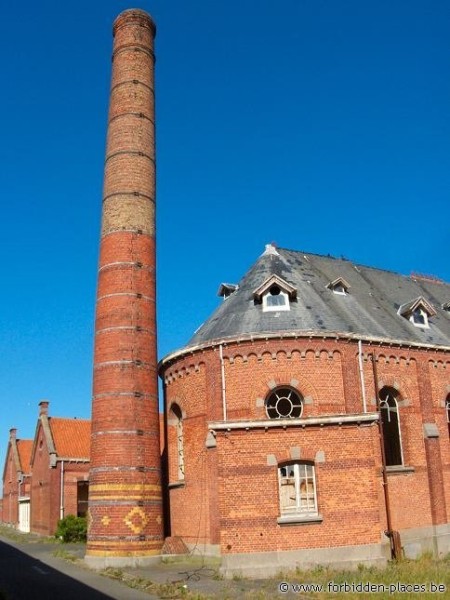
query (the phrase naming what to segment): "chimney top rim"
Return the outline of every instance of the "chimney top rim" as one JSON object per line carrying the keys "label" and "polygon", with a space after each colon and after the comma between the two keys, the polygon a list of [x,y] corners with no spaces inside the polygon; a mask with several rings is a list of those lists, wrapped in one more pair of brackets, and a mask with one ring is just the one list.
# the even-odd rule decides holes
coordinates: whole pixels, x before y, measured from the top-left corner
{"label": "chimney top rim", "polygon": [[154,32],[156,32],[156,25],[152,17],[149,13],[142,9],[135,8],[131,8],[123,11],[118,15],[114,21],[113,26],[113,34],[115,34],[118,28],[130,23],[134,21],[145,21]]}

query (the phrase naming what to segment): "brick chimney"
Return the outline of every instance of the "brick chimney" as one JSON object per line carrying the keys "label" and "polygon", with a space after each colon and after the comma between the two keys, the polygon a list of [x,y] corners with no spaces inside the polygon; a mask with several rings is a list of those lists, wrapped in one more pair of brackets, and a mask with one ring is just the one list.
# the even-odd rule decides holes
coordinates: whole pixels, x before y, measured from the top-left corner
{"label": "brick chimney", "polygon": [[41,401],[39,404],[39,416],[46,415],[48,415],[48,411],[49,403],[48,401]]}
{"label": "brick chimney", "polygon": [[114,22],[113,31],[114,39],[111,88],[104,181],[102,221],[96,312],[92,416],[91,462],[89,496],[89,526],[86,559],[92,566],[123,565],[149,562],[149,558],[160,554],[163,538],[156,340],[155,275],[155,204],[154,45],[155,25],[151,17],[143,10],[131,9],[120,14]]}
{"label": "brick chimney", "polygon": [[10,441],[12,442],[16,440],[17,430],[16,428],[11,428],[10,431]]}

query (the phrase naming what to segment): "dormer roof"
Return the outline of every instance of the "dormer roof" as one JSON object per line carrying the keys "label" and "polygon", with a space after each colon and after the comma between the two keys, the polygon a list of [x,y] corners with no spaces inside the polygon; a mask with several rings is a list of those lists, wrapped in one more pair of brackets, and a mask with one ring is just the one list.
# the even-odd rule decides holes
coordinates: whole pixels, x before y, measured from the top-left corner
{"label": "dormer roof", "polygon": [[288,294],[290,299],[295,299],[297,293],[297,289],[281,277],[275,274],[273,274],[266,278],[260,286],[253,291],[253,296],[255,300],[259,302],[264,294],[269,291],[272,286],[275,285],[279,287],[283,291]]}
{"label": "dormer roof", "polygon": [[237,290],[239,286],[236,284],[225,283],[221,283],[218,290],[217,295],[220,297],[226,298],[228,297]]}
{"label": "dormer roof", "polygon": [[417,309],[423,309],[427,313],[428,317],[432,317],[437,314],[435,310],[431,304],[427,300],[421,296],[420,296],[412,300],[401,305],[398,310],[398,314],[399,314],[407,318]]}
{"label": "dormer roof", "polygon": [[339,288],[340,287],[342,287],[345,291],[347,293],[351,286],[350,285],[343,277],[339,277],[329,282],[326,287],[331,290],[333,291]]}

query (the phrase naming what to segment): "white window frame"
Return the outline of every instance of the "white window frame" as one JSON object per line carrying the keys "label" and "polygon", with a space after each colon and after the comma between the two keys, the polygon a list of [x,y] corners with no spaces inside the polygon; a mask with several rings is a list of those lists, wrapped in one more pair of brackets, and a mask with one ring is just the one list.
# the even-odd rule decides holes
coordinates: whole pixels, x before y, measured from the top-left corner
{"label": "white window frame", "polygon": [[178,404],[174,403],[170,409],[168,424],[169,426],[174,428],[176,439],[176,465],[177,481],[183,482],[185,478],[184,442],[183,419],[183,414],[181,408]]}
{"label": "white window frame", "polygon": [[[423,328],[429,328],[428,317],[428,313],[420,306],[418,306],[411,314],[409,318],[410,322],[416,327]],[[424,323],[422,323],[416,322],[415,317],[418,312],[424,319]]]}
{"label": "white window frame", "polygon": [[449,438],[450,436],[450,395],[449,393],[445,402],[446,419],[448,428]]}
{"label": "white window frame", "polygon": [[341,283],[339,283],[332,287],[333,294],[342,295],[344,296],[348,294],[347,293],[345,286]]}
{"label": "white window frame", "polygon": [[177,443],[178,467],[178,480],[184,480],[185,476],[184,455],[184,444],[183,423],[182,418],[178,418],[176,427]]}
{"label": "white window frame", "polygon": [[[303,414],[304,402],[302,395],[296,390],[287,385],[277,387],[271,390],[267,396],[265,402],[266,415],[268,419],[290,419],[301,418],[302,414]],[[279,411],[278,404],[281,401],[286,401],[290,402],[291,408],[289,415],[283,414]],[[276,396],[275,404],[269,402]],[[300,413],[297,415],[292,415],[292,412],[298,412]],[[276,415],[272,414],[275,410]]]}
{"label": "white window frame", "polygon": [[[314,464],[302,462],[292,462],[278,465],[279,504],[280,506],[280,514],[279,523],[286,522],[321,520],[321,517],[318,512],[316,477]],[[294,493],[295,505],[286,505],[285,498],[288,485]],[[302,489],[304,484],[306,487],[306,493]],[[285,469],[288,475],[282,474]]]}
{"label": "white window frame", "polygon": [[[397,416],[397,423],[398,433],[400,452],[401,463],[398,465],[386,465],[389,467],[400,467],[404,465],[404,459],[402,439],[402,434],[400,417],[400,413],[398,403],[396,396],[389,391],[387,397],[383,399],[380,398],[379,403],[380,413],[382,408],[382,407],[386,406],[387,408],[388,421],[390,421],[390,413],[395,412]],[[388,403],[388,397],[391,397],[394,401],[396,407],[390,407]],[[382,418],[381,413],[379,418]]]}
{"label": "white window frame", "polygon": [[289,295],[285,292],[281,288],[279,294],[275,295],[279,297],[284,297],[285,301],[284,305],[272,305],[268,304],[268,298],[274,296],[270,293],[270,289],[262,296],[262,304],[263,312],[271,312],[290,311],[290,300]]}

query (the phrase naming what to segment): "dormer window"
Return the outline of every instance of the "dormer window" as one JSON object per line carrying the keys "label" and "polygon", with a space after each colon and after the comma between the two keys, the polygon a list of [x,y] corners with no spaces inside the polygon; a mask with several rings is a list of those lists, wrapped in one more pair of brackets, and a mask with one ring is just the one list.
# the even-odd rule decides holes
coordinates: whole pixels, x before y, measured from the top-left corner
{"label": "dormer window", "polygon": [[221,297],[225,300],[235,292],[239,289],[239,286],[235,284],[225,283],[221,283],[218,290],[217,295]]}
{"label": "dormer window", "polygon": [[409,320],[415,327],[422,328],[429,328],[429,318],[435,316],[436,312],[430,303],[422,297],[419,297],[399,307],[398,314]]}
{"label": "dormer window", "polygon": [[263,311],[290,310],[289,297],[287,293],[281,290],[281,288],[277,285],[272,285],[267,293],[263,295]]}
{"label": "dormer window", "polygon": [[418,327],[428,327],[428,316],[426,312],[421,308],[416,308],[413,312],[410,317],[410,321],[415,325]]}
{"label": "dormer window", "polygon": [[331,290],[334,294],[341,295],[348,295],[350,286],[341,276],[333,281],[329,282],[327,286],[326,287]]}
{"label": "dormer window", "polygon": [[442,304],[442,309],[447,312],[450,312],[450,302],[449,302]]}
{"label": "dormer window", "polygon": [[272,275],[263,282],[260,287],[253,291],[253,295],[255,304],[262,304],[263,312],[270,311],[277,312],[290,310],[290,302],[296,298],[296,289],[290,284],[277,275]]}

